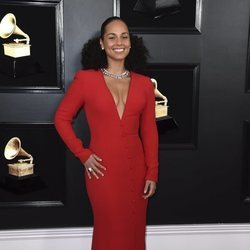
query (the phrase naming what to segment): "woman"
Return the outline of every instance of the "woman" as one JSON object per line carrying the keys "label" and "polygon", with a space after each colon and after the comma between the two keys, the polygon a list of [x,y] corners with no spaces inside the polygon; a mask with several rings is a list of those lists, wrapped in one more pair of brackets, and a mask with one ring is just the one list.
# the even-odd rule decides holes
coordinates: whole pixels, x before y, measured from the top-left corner
{"label": "woman", "polygon": [[[90,40],[84,47],[82,61],[85,69],[77,72],[75,78],[57,110],[55,116],[55,125],[60,135],[68,147],[83,164],[86,171],[86,185],[94,216],[94,230],[92,244],[92,250],[145,250],[146,211],[148,198],[155,193],[158,171],[158,138],[155,120],[155,110],[153,86],[149,78],[133,71],[138,65],[136,60],[145,58],[145,48],[138,39],[131,39],[127,25],[119,17],[111,17],[104,22],[101,29],[101,35],[99,39]],[[84,108],[91,135],[91,140],[88,149],[76,135],[71,124],[76,114],[80,108]]]}

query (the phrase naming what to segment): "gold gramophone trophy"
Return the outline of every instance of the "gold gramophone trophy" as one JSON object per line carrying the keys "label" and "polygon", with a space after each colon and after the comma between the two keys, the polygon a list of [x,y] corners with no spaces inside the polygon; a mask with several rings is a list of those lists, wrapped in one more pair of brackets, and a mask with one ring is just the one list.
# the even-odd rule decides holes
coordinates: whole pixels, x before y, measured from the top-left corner
{"label": "gold gramophone trophy", "polygon": [[0,23],[0,38],[6,39],[15,34],[13,41],[6,41],[3,45],[3,53],[0,53],[0,61],[1,63],[0,72],[13,78],[19,78],[17,77],[27,76],[35,74],[42,72],[42,69],[40,64],[35,58],[31,56],[31,50],[30,39],[29,35],[23,32],[16,24],[16,16],[12,13],[7,13],[2,19]]}
{"label": "gold gramophone trophy", "polygon": [[33,157],[28,153],[21,147],[21,140],[17,137],[12,137],[5,146],[4,155],[7,160],[11,160],[17,157],[26,157],[23,159],[18,159],[16,163],[12,163],[8,164],[9,175],[20,177],[28,176],[34,174],[34,170]]}
{"label": "gold gramophone trophy", "polygon": [[8,43],[3,43],[4,51],[4,55],[9,56],[15,58],[30,56],[30,39],[28,35],[29,34],[24,33],[16,24],[16,18],[14,14],[12,13],[7,13],[2,19],[0,23],[0,37],[4,39],[8,38],[9,37],[14,34],[19,35],[25,37],[21,39],[14,39],[14,42]]}
{"label": "gold gramophone trophy", "polygon": [[155,113],[156,119],[163,118],[168,116],[168,107],[167,105],[168,101],[166,96],[165,96],[158,90],[157,85],[157,81],[153,78],[151,78],[151,80],[154,85],[154,89],[155,97],[163,100],[158,101],[157,99],[155,102]]}

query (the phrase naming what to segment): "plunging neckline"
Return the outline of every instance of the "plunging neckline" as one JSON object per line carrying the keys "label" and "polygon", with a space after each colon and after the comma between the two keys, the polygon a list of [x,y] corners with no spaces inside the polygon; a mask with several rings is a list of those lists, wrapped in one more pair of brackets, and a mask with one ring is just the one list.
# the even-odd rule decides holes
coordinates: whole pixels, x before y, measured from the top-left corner
{"label": "plunging neckline", "polygon": [[126,99],[124,105],[123,111],[120,117],[120,114],[119,114],[117,106],[113,95],[107,84],[107,83],[103,74],[101,71],[99,71],[102,76],[102,79],[105,87],[108,93],[111,98],[111,100],[115,110],[115,112],[120,122],[121,121],[122,121],[125,115],[125,114],[127,107],[127,103],[128,103],[131,90],[132,80],[133,76],[132,78],[132,72],[130,72],[130,76],[129,87],[128,87]]}

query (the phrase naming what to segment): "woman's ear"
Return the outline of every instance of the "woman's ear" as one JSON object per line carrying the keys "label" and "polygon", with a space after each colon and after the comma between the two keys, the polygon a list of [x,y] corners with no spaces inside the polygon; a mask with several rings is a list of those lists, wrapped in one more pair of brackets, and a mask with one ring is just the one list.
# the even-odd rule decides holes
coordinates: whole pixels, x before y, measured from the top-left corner
{"label": "woman's ear", "polygon": [[100,41],[99,39],[101,49],[104,50],[104,46],[101,38]]}

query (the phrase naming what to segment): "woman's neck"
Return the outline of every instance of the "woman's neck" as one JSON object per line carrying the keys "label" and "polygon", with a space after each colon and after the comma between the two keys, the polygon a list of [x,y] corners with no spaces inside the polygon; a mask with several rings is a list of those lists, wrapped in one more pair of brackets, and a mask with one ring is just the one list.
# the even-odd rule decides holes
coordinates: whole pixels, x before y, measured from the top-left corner
{"label": "woman's neck", "polygon": [[123,73],[126,69],[125,68],[124,62],[117,62],[115,63],[108,63],[107,69],[110,73],[119,74]]}

